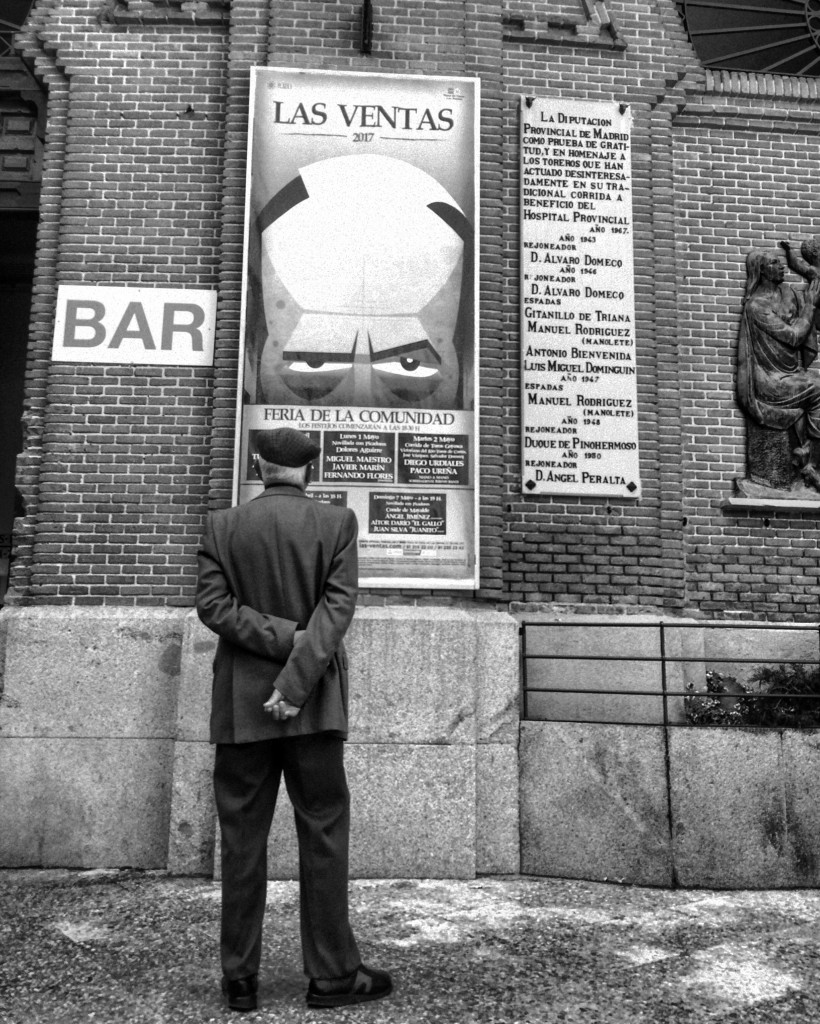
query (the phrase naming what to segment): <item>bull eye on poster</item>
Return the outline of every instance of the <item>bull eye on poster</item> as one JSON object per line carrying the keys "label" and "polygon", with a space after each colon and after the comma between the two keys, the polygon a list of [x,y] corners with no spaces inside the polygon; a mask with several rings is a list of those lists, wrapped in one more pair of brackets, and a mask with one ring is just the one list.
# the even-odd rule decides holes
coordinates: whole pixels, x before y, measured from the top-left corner
{"label": "bull eye on poster", "polygon": [[476,345],[478,83],[476,79],[405,76],[260,68],[252,72],[241,348],[242,381],[237,421],[235,501],[252,500],[262,488],[248,473],[257,430],[287,424],[314,435],[323,449],[311,496],[355,509],[359,523],[359,561],[362,586],[477,587]]}

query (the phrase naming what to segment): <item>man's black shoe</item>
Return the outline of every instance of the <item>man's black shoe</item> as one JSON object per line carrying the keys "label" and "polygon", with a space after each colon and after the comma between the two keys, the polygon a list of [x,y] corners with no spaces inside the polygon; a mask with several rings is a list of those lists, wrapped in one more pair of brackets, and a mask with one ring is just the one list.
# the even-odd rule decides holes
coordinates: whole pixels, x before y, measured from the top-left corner
{"label": "man's black shoe", "polygon": [[230,1009],[243,1012],[257,1009],[257,994],[258,980],[256,974],[245,978],[229,980],[223,977],[222,982],[222,990]]}
{"label": "man's black shoe", "polygon": [[388,973],[360,965],[352,974],[342,979],[324,980],[310,980],[306,999],[309,1007],[320,1008],[331,1008],[380,999],[390,994],[392,990],[392,981]]}

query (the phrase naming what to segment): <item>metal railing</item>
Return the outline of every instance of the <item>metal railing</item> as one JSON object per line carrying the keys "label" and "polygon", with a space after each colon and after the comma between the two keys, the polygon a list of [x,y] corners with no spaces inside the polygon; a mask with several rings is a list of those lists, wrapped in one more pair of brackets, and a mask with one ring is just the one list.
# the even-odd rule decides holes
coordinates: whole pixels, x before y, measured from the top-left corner
{"label": "metal railing", "polygon": [[[522,641],[522,718],[528,720],[687,727],[820,728],[820,625],[767,623],[629,622],[628,618],[621,622],[522,621],[520,629]],[[761,641],[754,656],[730,653],[726,643],[713,644],[714,635],[722,631],[735,646],[765,631],[776,636],[776,649],[770,649]],[[618,644],[618,653],[601,653],[599,639],[603,630],[633,633]],[[604,685],[572,685],[580,665],[591,665],[597,677],[604,676]],[[745,666],[757,666],[744,684],[720,669],[728,666],[741,673]],[[618,717],[625,704],[642,701],[636,712]],[[813,636],[811,658],[803,649]],[[654,643],[641,635],[655,630]],[[587,631],[574,641],[570,631]],[[702,645],[702,651],[692,655],[692,645]],[[552,640],[554,649],[545,650]]]}

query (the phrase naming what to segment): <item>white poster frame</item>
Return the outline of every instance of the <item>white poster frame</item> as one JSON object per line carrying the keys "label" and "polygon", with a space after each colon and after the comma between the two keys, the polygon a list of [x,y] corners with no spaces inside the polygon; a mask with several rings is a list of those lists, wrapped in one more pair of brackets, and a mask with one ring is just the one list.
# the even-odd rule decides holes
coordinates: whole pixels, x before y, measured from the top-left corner
{"label": "white poster frame", "polygon": [[[472,494],[470,499],[471,567],[455,578],[432,572],[426,576],[401,575],[392,576],[362,573],[359,586],[371,588],[474,590],[480,586],[479,531],[479,411],[478,364],[479,198],[480,81],[475,78],[448,76],[426,76],[310,69],[257,67],[250,70],[250,105],[243,255],[236,421],[232,494],[234,504],[239,504],[245,460],[247,432],[244,417],[246,406],[243,397],[247,385],[255,387],[246,359],[247,301],[249,282],[249,231],[251,215],[254,160],[254,117],[257,106],[257,91],[266,73],[285,76],[297,81],[301,78],[317,77],[372,83],[375,87],[377,79],[410,83],[423,82],[425,87],[439,82],[443,89],[469,89],[472,99],[472,166],[469,170],[472,194],[473,245],[472,250],[472,364],[469,378],[472,391],[472,406],[460,415],[469,417],[471,427],[468,460]],[[392,486],[393,491],[403,487],[397,480]],[[291,422],[292,426],[305,427],[303,422]],[[436,485],[428,483],[425,489],[429,490]]]}

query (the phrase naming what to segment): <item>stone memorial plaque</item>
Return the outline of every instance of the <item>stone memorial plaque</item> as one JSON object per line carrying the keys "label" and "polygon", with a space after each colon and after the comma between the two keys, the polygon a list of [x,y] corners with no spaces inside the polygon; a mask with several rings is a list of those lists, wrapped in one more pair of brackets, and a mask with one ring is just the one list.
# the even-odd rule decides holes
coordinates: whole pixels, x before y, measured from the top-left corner
{"label": "stone memorial plaque", "polygon": [[622,104],[545,99],[523,99],[521,123],[521,336],[522,378],[522,487],[525,494],[579,495],[634,498],[640,497],[635,346],[630,110]]}

